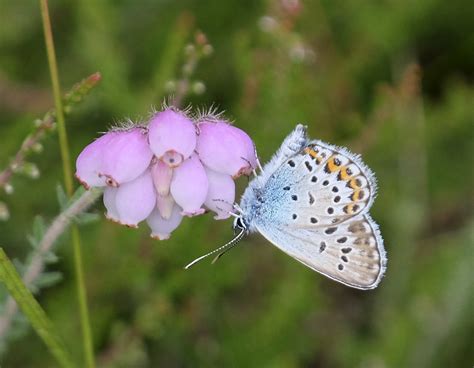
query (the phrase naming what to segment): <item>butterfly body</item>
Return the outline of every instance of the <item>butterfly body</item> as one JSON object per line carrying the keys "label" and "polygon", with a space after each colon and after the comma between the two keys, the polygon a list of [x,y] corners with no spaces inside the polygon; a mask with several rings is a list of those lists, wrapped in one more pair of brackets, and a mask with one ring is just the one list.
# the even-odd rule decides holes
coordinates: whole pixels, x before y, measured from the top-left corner
{"label": "butterfly body", "polygon": [[339,148],[316,140],[308,140],[304,126],[298,125],[292,133],[285,139],[280,148],[270,161],[263,167],[263,172],[250,182],[242,197],[240,205],[240,213],[236,226],[248,232],[258,232],[283,251],[310,268],[351,287],[362,289],[371,289],[376,287],[384,274],[386,263],[383,241],[377,226],[368,213],[376,194],[376,182],[373,174],[360,158],[343,148]]}

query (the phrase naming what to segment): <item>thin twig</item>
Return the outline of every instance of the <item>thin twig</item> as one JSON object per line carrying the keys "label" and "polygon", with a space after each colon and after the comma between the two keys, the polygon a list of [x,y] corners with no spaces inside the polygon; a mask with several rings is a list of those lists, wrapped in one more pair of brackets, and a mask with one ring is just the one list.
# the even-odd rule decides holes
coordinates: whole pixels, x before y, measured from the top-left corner
{"label": "thin twig", "polygon": [[[48,132],[53,130],[55,126],[55,109],[52,109],[47,112],[43,118],[37,122],[33,131],[23,142],[21,146],[8,165],[4,170],[0,171],[0,188],[5,187],[10,181],[11,177],[15,174],[16,170],[24,165],[26,157],[30,152],[34,151],[34,147],[45,137]],[[100,73],[94,73],[73,86],[63,97],[63,101],[66,111],[70,111],[73,106],[82,100],[85,95],[100,81],[101,77]]]}
{"label": "thin twig", "polygon": [[178,80],[176,88],[176,92],[174,95],[172,105],[177,106],[181,106],[184,98],[188,95],[190,87],[190,77],[194,72],[198,62],[199,58],[197,55],[191,55],[184,67],[187,70],[183,74],[180,80]]}
{"label": "thin twig", "polygon": [[45,135],[47,131],[53,129],[54,125],[54,118],[52,114],[47,114],[44,119],[40,122],[34,132],[29,136],[25,139],[20,148],[11,161],[8,166],[4,170],[0,172],[0,188],[5,187],[6,184],[8,184],[16,169],[20,167],[25,163],[25,159],[28,153],[33,149],[36,144],[40,142]]}
{"label": "thin twig", "polygon": [[[33,256],[22,278],[23,282],[29,287],[34,283],[43,272],[45,265],[45,254],[51,251],[58,238],[64,233],[71,222],[76,216],[84,212],[98,199],[102,192],[101,190],[90,190],[85,192],[63,212],[56,217],[46,231],[41,241],[38,246],[38,250]],[[0,317],[0,340],[3,340],[7,335],[14,317],[18,311],[18,306],[13,298],[10,295],[7,300],[2,314]]]}
{"label": "thin twig", "polygon": [[182,106],[183,100],[189,93],[191,89],[191,78],[193,75],[200,60],[212,53],[212,46],[208,42],[207,38],[204,33],[198,31],[195,36],[195,43],[187,46],[187,59],[182,68],[182,74],[180,79],[176,83],[176,90],[172,100],[172,105],[177,106]]}

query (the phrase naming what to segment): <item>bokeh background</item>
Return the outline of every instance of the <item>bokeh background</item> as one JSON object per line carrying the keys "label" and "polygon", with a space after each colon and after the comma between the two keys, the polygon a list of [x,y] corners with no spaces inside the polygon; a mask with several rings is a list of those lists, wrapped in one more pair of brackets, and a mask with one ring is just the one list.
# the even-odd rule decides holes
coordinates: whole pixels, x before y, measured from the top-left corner
{"label": "bokeh background", "polygon": [[[181,268],[190,260],[224,243],[232,236],[231,221],[214,221],[210,215],[185,220],[169,241],[159,242],[148,238],[148,229],[129,230],[102,219],[80,227],[82,239],[95,349],[99,367],[469,367],[474,363],[473,266],[473,128],[474,13],[471,1],[418,0],[414,1],[295,0],[249,1],[84,0],[80,1],[49,1],[63,91],[97,70],[104,80],[66,118],[74,158],[85,145],[114,122],[129,117],[136,120],[144,116],[178,85],[187,61],[186,46],[195,42],[196,31],[203,31],[214,53],[198,62],[182,103],[204,108],[214,104],[255,140],[262,162],[267,161],[296,122],[307,123],[311,137],[346,146],[360,154],[377,175],[380,190],[372,212],[384,235],[389,262],[385,279],[376,290],[365,292],[351,289],[316,274],[274,248],[260,236],[250,236],[213,266],[204,263],[186,272]],[[53,106],[39,7],[34,1],[0,1],[0,170],[4,168],[33,128],[33,122]],[[11,181],[14,193],[0,192],[0,201],[9,207],[9,219],[0,223],[0,242],[11,258],[26,261],[31,249],[26,240],[36,214],[50,221],[60,212],[55,190],[62,177],[57,135],[53,132],[43,141],[44,151],[28,158],[41,172],[37,180],[16,174]],[[70,237],[65,234],[56,247],[61,261],[48,267],[63,274],[62,280],[36,294],[76,358],[80,359],[81,347]],[[19,315],[2,349],[1,367],[50,367],[56,364],[42,342]],[[102,214],[104,206],[98,202],[92,211]],[[239,194],[248,180],[240,178]]]}

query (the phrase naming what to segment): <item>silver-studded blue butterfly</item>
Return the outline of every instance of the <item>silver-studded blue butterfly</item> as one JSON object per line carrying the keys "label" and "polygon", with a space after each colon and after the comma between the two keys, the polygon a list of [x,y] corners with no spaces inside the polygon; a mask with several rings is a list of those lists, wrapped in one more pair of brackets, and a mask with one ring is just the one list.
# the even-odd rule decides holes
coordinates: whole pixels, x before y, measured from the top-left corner
{"label": "silver-studded blue butterfly", "polygon": [[347,149],[333,146],[317,140],[309,140],[306,135],[306,128],[302,125],[297,125],[293,132],[288,135],[275,155],[263,168],[261,174],[251,180],[242,197],[240,205],[234,205],[238,212],[235,216],[234,229],[239,231],[238,235],[227,244],[191,262],[186,269],[209,255],[219,252],[217,259],[248,233],[258,232],[281,250],[310,268],[332,279],[354,288],[363,289],[373,289],[378,285],[385,271],[386,265],[386,255],[379,229],[368,213],[374,201],[377,188],[375,178],[372,172],[362,161],[359,156],[350,153]]}

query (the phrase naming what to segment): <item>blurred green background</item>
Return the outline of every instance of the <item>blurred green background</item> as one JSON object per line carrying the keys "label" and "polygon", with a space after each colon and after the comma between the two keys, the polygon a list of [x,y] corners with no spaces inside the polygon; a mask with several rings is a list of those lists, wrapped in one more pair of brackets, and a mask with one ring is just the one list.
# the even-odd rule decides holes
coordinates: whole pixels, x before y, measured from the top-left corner
{"label": "blurred green background", "polygon": [[[310,136],[341,145],[363,154],[365,162],[376,172],[380,189],[372,213],[384,235],[389,262],[385,279],[376,290],[364,292],[347,288],[307,269],[270,245],[261,236],[250,236],[214,266],[204,263],[186,272],[181,268],[189,261],[231,239],[231,221],[214,221],[210,215],[184,220],[168,242],[150,240],[147,229],[133,230],[102,220],[80,227],[96,356],[100,367],[468,367],[474,363],[473,252],[474,62],[473,2],[469,1],[422,0],[418,1],[221,1],[87,0],[75,2],[49,1],[63,91],[91,73],[101,71],[103,80],[66,119],[74,159],[84,146],[114,122],[130,116],[133,120],[147,115],[153,105],[157,106],[182,77],[186,45],[193,42],[197,29],[205,33],[215,52],[199,62],[190,80],[191,87],[184,101],[199,107],[214,104],[255,140],[261,160],[265,163],[297,122],[309,124]],[[35,1],[0,1],[0,170],[5,167],[32,128],[33,121],[53,106],[39,7]],[[37,181],[15,174],[12,194],[0,193],[0,200],[8,206],[10,219],[0,223],[0,242],[10,257],[25,261],[31,249],[26,240],[36,214],[51,220],[57,215],[56,185],[63,181],[56,133],[44,139],[44,153],[28,157],[42,173]],[[49,269],[62,272],[64,280],[36,294],[77,359],[82,354],[70,237],[64,235],[58,245],[59,262]],[[18,318],[1,357],[2,367],[50,367],[56,364],[38,336]],[[246,178],[240,178],[239,193],[246,187]],[[98,202],[93,211],[102,214],[104,206]]]}

